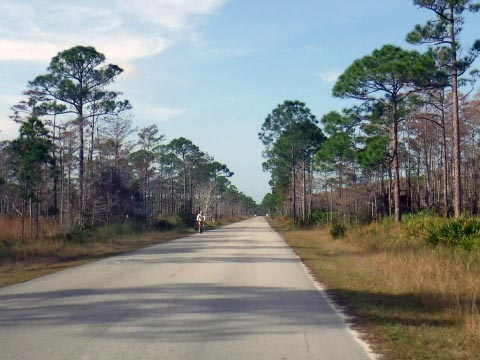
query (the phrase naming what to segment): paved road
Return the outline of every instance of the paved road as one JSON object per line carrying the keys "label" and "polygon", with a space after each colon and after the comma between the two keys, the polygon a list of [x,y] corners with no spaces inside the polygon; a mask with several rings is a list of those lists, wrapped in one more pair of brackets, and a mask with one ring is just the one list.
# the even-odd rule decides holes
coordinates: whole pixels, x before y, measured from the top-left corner
{"label": "paved road", "polygon": [[360,344],[356,342],[340,317],[334,312],[306,274],[298,259],[277,233],[272,230],[263,218],[259,217],[237,224],[107,259],[47,276],[22,284],[0,289],[0,359],[201,359],[329,359],[370,359]]}

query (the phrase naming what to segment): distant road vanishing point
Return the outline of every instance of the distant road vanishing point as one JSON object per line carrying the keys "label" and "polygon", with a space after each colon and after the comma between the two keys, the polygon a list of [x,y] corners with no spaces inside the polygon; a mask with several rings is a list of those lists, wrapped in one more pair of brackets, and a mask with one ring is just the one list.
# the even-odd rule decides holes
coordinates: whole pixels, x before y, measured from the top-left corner
{"label": "distant road vanishing point", "polygon": [[7,359],[205,359],[297,359],[360,360],[372,358],[331,306],[306,273],[299,259],[261,216],[236,224],[77,267],[21,284],[0,289],[0,359]]}

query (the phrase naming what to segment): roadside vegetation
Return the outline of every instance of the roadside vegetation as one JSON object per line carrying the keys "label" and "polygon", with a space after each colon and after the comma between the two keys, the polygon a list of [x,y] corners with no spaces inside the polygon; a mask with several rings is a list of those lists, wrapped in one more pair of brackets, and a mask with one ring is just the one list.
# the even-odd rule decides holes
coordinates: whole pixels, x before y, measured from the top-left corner
{"label": "roadside vegetation", "polygon": [[475,219],[448,220],[426,214],[404,216],[402,224],[397,224],[391,217],[377,223],[344,227],[342,235],[338,236],[337,225],[323,224],[308,230],[299,229],[286,219],[277,218],[271,222],[301,258],[317,279],[327,287],[327,291],[341,308],[354,317],[354,324],[386,359],[478,359],[480,352],[480,233],[472,234],[472,229],[479,221]]}
{"label": "roadside vegetation", "polygon": [[[37,239],[22,240],[22,225],[20,219],[0,217],[0,287],[22,282],[70,267],[140,248],[173,240],[194,233],[194,227],[185,223],[178,215],[166,218],[161,218],[148,227],[142,222],[127,222],[108,225],[66,233],[62,233],[58,225],[53,221],[47,224],[43,224],[41,233]],[[206,231],[234,222],[242,220],[242,216],[233,218],[220,218],[213,224],[211,220],[206,222]]]}

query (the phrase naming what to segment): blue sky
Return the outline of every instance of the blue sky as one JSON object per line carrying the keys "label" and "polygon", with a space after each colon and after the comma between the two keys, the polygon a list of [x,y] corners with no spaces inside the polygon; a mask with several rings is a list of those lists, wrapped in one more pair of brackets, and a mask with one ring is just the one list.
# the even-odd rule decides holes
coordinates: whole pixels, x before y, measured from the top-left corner
{"label": "blue sky", "polygon": [[[339,110],[348,105],[347,101],[331,97],[331,89],[338,75],[356,59],[387,43],[408,47],[404,38],[416,23],[422,23],[431,16],[429,12],[417,9],[410,0],[346,0],[342,1],[302,0],[102,0],[94,1],[2,0],[0,10],[0,140],[11,139],[17,135],[16,125],[9,119],[10,107],[20,100],[29,80],[45,72],[50,59],[58,52],[75,45],[92,45],[107,56],[107,60],[126,69],[115,85],[133,105],[132,115],[136,126],[141,127],[156,124],[169,140],[181,136],[188,138],[219,161],[228,165],[235,174],[232,181],[238,188],[259,202],[269,190],[267,174],[262,172],[262,146],[257,136],[264,119],[277,105],[287,99],[304,101],[318,118],[332,110]],[[462,39],[467,44],[480,35],[479,20],[468,17]]]}

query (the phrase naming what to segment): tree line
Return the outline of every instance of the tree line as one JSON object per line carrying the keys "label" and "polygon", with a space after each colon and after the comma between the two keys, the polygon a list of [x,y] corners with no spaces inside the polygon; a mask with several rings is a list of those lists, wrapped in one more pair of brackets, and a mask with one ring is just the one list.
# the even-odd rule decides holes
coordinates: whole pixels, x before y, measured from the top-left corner
{"label": "tree line", "polygon": [[193,222],[193,214],[202,210],[214,220],[221,216],[239,216],[253,213],[256,205],[253,199],[240,192],[230,181],[233,172],[224,164],[218,162],[191,141],[182,137],[168,141],[155,124],[139,129],[134,126],[130,113],[131,103],[122,98],[122,93],[111,90],[111,86],[123,70],[118,66],[106,63],[105,56],[92,47],[77,46],[61,52],[52,59],[46,73],[30,81],[23,101],[13,106],[13,120],[21,124],[18,138],[0,143],[0,215],[21,217],[23,237],[27,223],[31,234],[37,234],[42,222],[54,220],[66,231],[128,220],[141,220],[151,224],[163,217],[179,216],[187,223]]}
{"label": "tree line", "polygon": [[270,211],[292,216],[297,223],[343,218],[347,221],[369,221],[392,215],[397,222],[401,221],[402,214],[426,210],[447,216],[460,217],[464,213],[479,214],[479,170],[478,151],[480,112],[480,94],[473,91],[479,72],[471,69],[480,52],[480,40],[475,41],[468,50],[463,49],[459,41],[466,12],[478,12],[480,5],[469,0],[413,0],[415,5],[432,13],[432,19],[421,25],[417,25],[405,38],[410,44],[428,45],[425,52],[412,51],[388,44],[353,62],[338,79],[332,90],[333,96],[357,100],[354,105],[341,111],[328,112],[319,121],[301,101],[286,101],[270,113],[263,123],[259,137],[265,146],[263,168],[271,173],[271,192],[263,199],[263,205]]}

